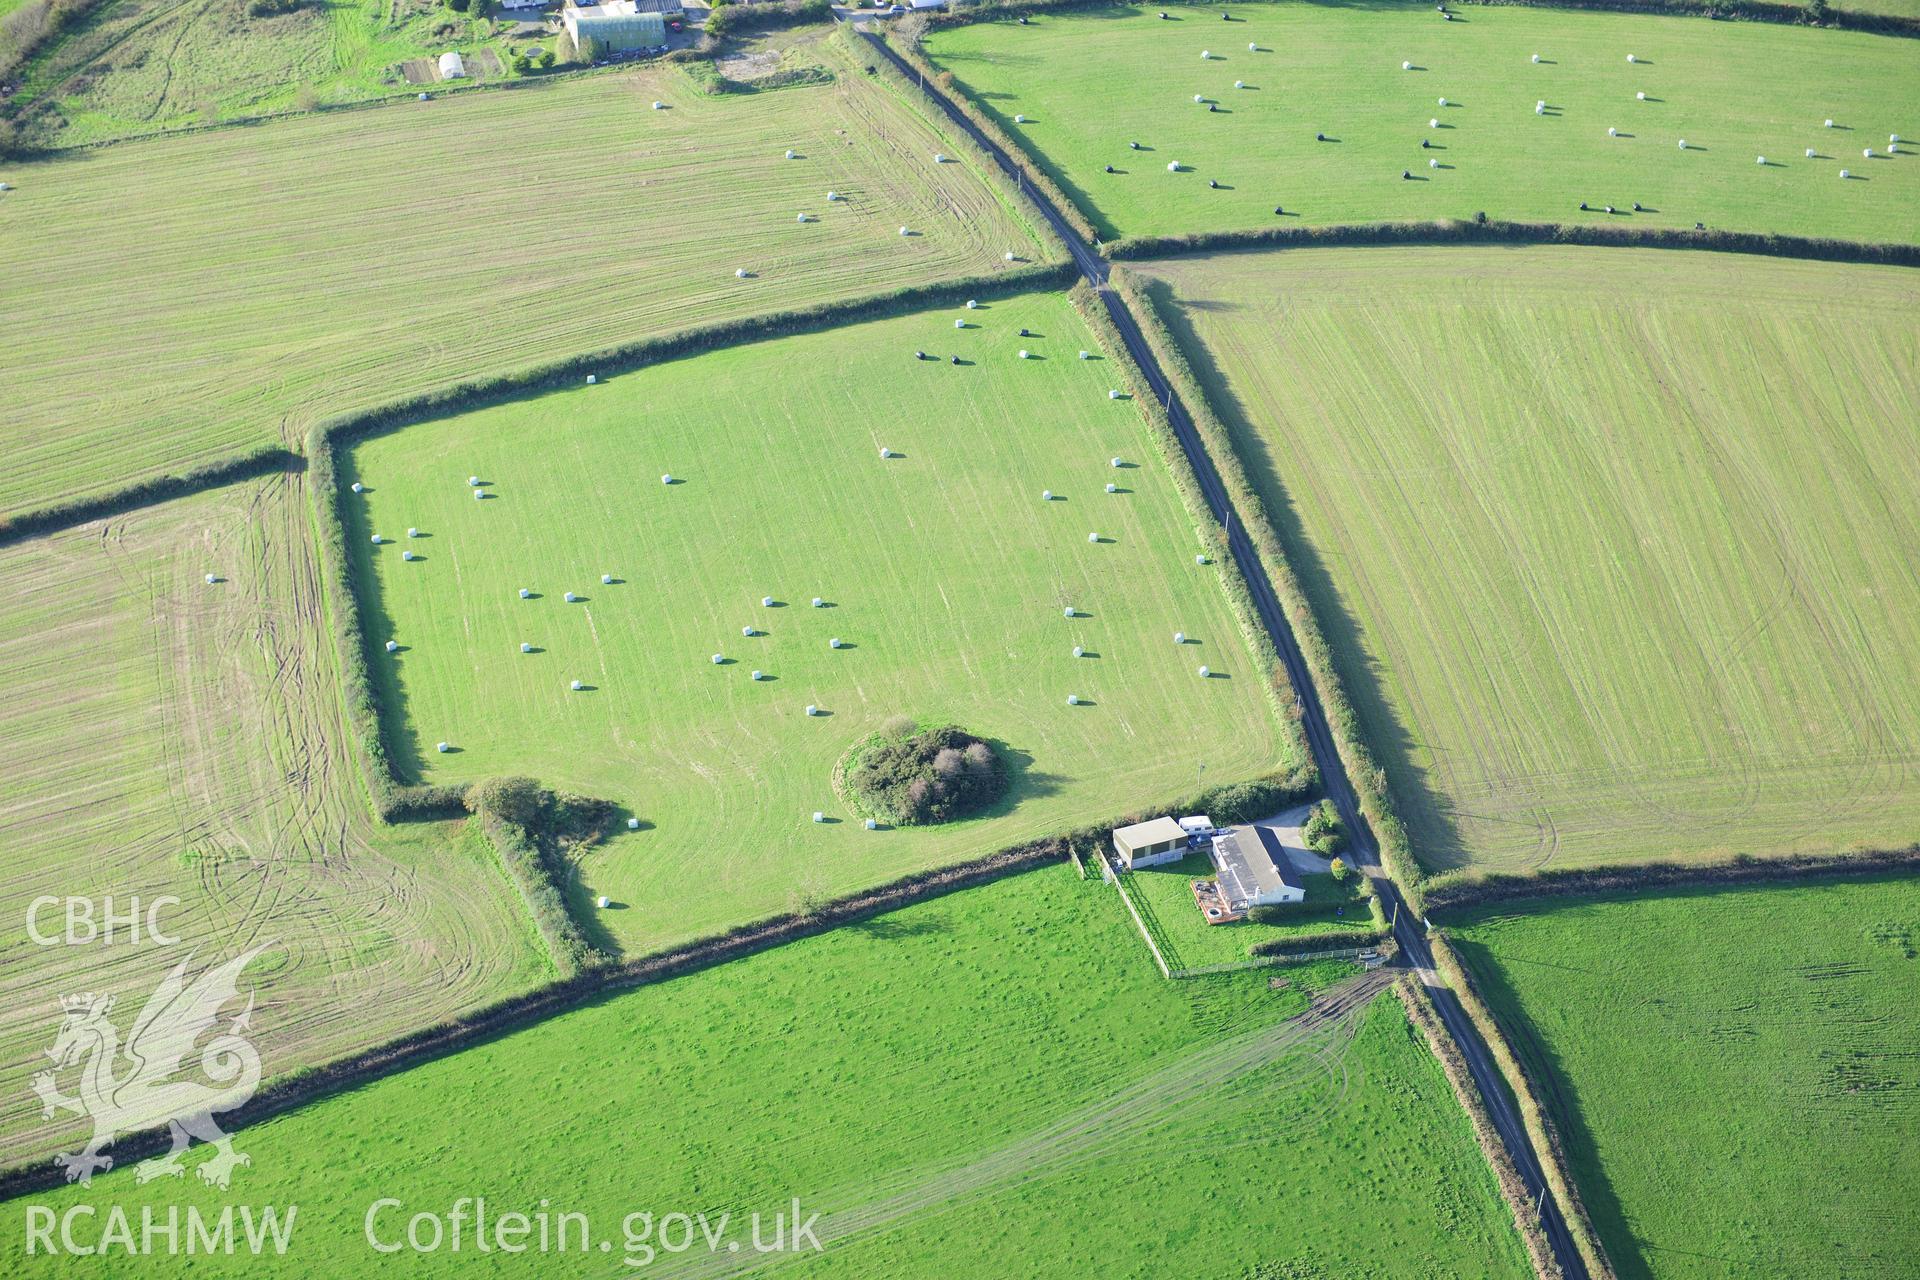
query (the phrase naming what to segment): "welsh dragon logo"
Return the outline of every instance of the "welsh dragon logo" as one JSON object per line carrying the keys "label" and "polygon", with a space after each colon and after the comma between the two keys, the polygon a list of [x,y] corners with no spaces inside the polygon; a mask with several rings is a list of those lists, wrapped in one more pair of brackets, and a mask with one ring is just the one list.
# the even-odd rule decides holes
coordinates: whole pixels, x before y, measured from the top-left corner
{"label": "welsh dragon logo", "polygon": [[[49,1056],[56,1068],[38,1073],[31,1082],[46,1118],[63,1109],[92,1119],[94,1135],[81,1151],[54,1158],[68,1181],[89,1185],[93,1174],[112,1168],[112,1156],[101,1153],[118,1135],[166,1125],[172,1145],[164,1155],[141,1162],[135,1169],[137,1182],[184,1174],[181,1158],[193,1139],[212,1145],[215,1153],[196,1170],[203,1182],[228,1189],[234,1168],[252,1163],[214,1121],[214,1114],[234,1110],[252,1097],[262,1075],[259,1054],[246,1037],[254,1001],[250,992],[245,1009],[200,1049],[198,1067],[213,1084],[180,1078],[187,1070],[182,1062],[219,1020],[221,1007],[238,997],[238,976],[265,947],[253,949],[188,981],[189,955],[165,976],[135,1020],[123,1046],[109,1015],[114,1003],[112,995],[79,994],[62,998],[64,1020]],[[56,1083],[57,1073],[78,1066],[78,1095],[61,1094]]]}

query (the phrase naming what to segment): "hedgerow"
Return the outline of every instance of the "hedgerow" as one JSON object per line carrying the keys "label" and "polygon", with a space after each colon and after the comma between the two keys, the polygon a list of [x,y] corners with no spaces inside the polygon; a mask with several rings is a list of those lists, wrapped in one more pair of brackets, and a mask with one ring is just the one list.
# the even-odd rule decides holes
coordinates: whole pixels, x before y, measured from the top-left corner
{"label": "hedgerow", "polygon": [[[1804,6],[1775,0],[1455,0],[1461,6],[1571,9],[1645,15],[1748,21],[1790,25],[1825,26],[1895,36],[1920,37],[1920,19],[1833,7],[1827,0],[1813,0]],[[1022,17],[1095,9],[1112,10],[1123,7],[1112,0],[949,0],[947,12],[934,16],[934,27],[965,25],[991,21],[1016,21]],[[1206,0],[1166,0],[1159,8],[1220,7]],[[1242,6],[1264,0],[1237,0]]]}
{"label": "hedgerow", "polygon": [[[1469,1118],[1482,1151],[1493,1170],[1502,1194],[1510,1207],[1538,1277],[1563,1276],[1518,1169],[1492,1121],[1483,1098],[1458,1047],[1441,1022],[1430,997],[1414,975],[1408,973],[1394,987],[1411,1021],[1440,1064],[1459,1103]],[[1606,1272],[1594,1272],[1596,1280],[1602,1280]]]}
{"label": "hedgerow", "polygon": [[1623,891],[1642,892],[1654,888],[1776,882],[1822,877],[1864,876],[1920,867],[1920,844],[1904,849],[1854,851],[1769,858],[1744,855],[1721,861],[1687,863],[1657,862],[1566,868],[1549,867],[1521,874],[1457,869],[1433,877],[1425,883],[1429,911],[1457,910],[1488,903],[1528,898]]}
{"label": "hedgerow", "polygon": [[560,842],[595,838],[612,813],[607,802],[584,802],[571,796],[564,804],[553,792],[525,777],[502,777],[475,784],[463,794],[464,807],[475,815],[532,917],[556,970],[564,980],[605,959],[593,946],[567,906]]}
{"label": "hedgerow", "polygon": [[736,35],[746,31],[831,21],[833,16],[830,0],[779,0],[774,3],[722,3],[713,8],[702,27],[706,35],[716,40]]}
{"label": "hedgerow", "polygon": [[1517,222],[1480,215],[1470,220],[1402,221],[1316,226],[1289,226],[1123,238],[1103,246],[1102,253],[1115,261],[1219,251],[1354,246],[1490,243],[1549,244],[1699,250],[1882,265],[1920,266],[1920,244],[1879,243],[1722,230]]}
{"label": "hedgerow", "polygon": [[[1033,164],[1025,149],[1004,131],[992,117],[980,109],[971,96],[959,90],[952,73],[932,67],[916,43],[900,39],[889,39],[884,33],[873,38],[911,67],[922,91],[948,103],[991,143],[1017,171],[1016,187],[1021,182],[1035,187],[1083,240],[1091,244],[1098,241],[1098,233],[1086,216],[1045,171]],[[999,164],[989,165],[991,171],[1002,172]],[[968,139],[971,145],[979,146],[977,139]]]}
{"label": "hedgerow", "polygon": [[1427,936],[1437,972],[1457,996],[1464,1011],[1487,1046],[1512,1095],[1531,1144],[1537,1152],[1545,1181],[1562,1209],[1562,1215],[1589,1274],[1597,1280],[1612,1280],[1615,1274],[1586,1207],[1568,1171],[1569,1161],[1557,1127],[1539,1101],[1538,1088],[1513,1051],[1509,1040],[1442,931]]}
{"label": "hedgerow", "polygon": [[276,472],[298,472],[307,466],[303,458],[279,446],[267,446],[177,475],[158,476],[106,494],[0,518],[0,546],[63,528],[186,496],[204,490]]}

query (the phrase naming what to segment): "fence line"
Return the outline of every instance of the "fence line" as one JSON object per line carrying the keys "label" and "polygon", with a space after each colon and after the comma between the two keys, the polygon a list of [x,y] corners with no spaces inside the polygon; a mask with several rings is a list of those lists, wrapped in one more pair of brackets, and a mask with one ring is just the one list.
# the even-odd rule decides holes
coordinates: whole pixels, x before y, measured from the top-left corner
{"label": "fence line", "polygon": [[[1165,978],[1172,979],[1174,975],[1134,904],[1121,876],[1116,873],[1109,875],[1129,913],[1147,944],[1156,963]],[[1101,855],[1105,866],[1104,854]]]}

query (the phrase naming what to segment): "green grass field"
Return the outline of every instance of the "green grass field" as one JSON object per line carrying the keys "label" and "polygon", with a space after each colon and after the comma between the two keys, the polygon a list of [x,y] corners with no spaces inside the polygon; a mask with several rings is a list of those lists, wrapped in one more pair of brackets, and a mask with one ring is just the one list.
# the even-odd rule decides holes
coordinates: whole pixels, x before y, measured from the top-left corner
{"label": "green grass field", "polygon": [[[298,476],[243,484],[0,549],[0,952],[0,1168],[74,1146],[78,1118],[44,1119],[27,1082],[58,1033],[60,996],[90,990],[117,994],[122,1028],[171,965],[190,950],[205,960],[273,943],[247,975],[259,984],[258,1046],[268,1075],[324,1061],[547,979],[527,913],[484,841],[453,823],[376,827],[342,739],[334,663],[307,526],[309,497]],[[30,905],[41,896],[153,901],[166,894],[181,900],[158,917],[179,946],[133,945],[123,923],[115,945],[34,945],[28,930]],[[41,935],[62,933],[59,906],[36,919]]]}
{"label": "green grass field", "polygon": [[856,69],[833,84],[752,96],[702,97],[675,68],[592,76],[111,146],[0,173],[17,187],[0,199],[0,278],[42,282],[13,292],[0,312],[0,436],[0,517],[106,491],[280,442],[299,447],[315,419],[696,325],[1002,270],[1004,252],[1039,253],[1027,227],[965,163],[932,164],[947,144],[915,108]]}
{"label": "green grass field", "polygon": [[1269,923],[1246,920],[1225,924],[1209,924],[1197,906],[1190,884],[1196,879],[1215,880],[1213,865],[1204,854],[1191,854],[1179,862],[1142,868],[1125,878],[1126,888],[1169,966],[1176,971],[1252,961],[1252,948],[1260,943],[1341,929],[1361,933],[1378,926],[1365,902],[1365,881],[1355,874],[1344,885],[1326,874],[1306,877],[1307,907],[1285,922]]}
{"label": "green grass field", "polygon": [[[364,615],[399,766],[431,783],[517,772],[617,802],[652,826],[591,855],[576,896],[607,894],[625,906],[599,917],[627,948],[648,948],[1140,808],[1291,764],[1290,745],[1211,566],[1196,565],[1196,532],[1135,405],[1107,397],[1118,376],[1108,361],[1075,358],[1094,342],[1064,297],[1034,294],[968,311],[957,307],[713,352],[579,389],[483,409],[360,443],[340,471],[369,490],[347,502],[350,550],[369,599]],[[833,790],[832,771],[844,753],[894,715],[956,724],[1001,743],[1015,773],[1009,797],[984,817],[940,827],[867,831]],[[482,477],[492,500],[474,502],[468,476]]]}
{"label": "green grass field", "polygon": [[[652,988],[627,993],[255,1127],[239,1143],[253,1158],[225,1197],[189,1177],[136,1186],[124,1170],[40,1202],[125,1206],[240,1202],[300,1206],[286,1268],[317,1275],[612,1274],[625,1271],[621,1219],[628,1212],[736,1214],[800,1205],[817,1214],[824,1253],[789,1269],[808,1276],[1423,1275],[1529,1275],[1512,1220],[1438,1066],[1390,993],[1345,1017],[1289,1022],[1340,967],[1296,971],[1293,989],[1272,992],[1263,972],[1174,984],[1134,960],[1140,947],[1104,884],[1052,867],[932,901]],[[401,1200],[375,1220],[376,1240],[415,1211],[445,1212],[457,1198],[481,1193],[494,1213],[537,1208],[585,1213],[611,1255],[476,1254],[374,1255],[362,1231],[376,1197]],[[15,1274],[120,1275],[109,1258],[21,1260],[23,1237],[11,1229],[3,1248]],[[142,1276],[257,1274],[251,1258],[159,1259],[132,1262]],[[735,1275],[702,1252],[657,1258],[642,1274]]]}
{"label": "green grass field", "polygon": [[557,48],[553,39],[508,42],[491,21],[478,22],[431,0],[312,0],[288,14],[255,17],[246,13],[247,0],[154,0],[150,3],[112,3],[31,63],[16,113],[25,137],[40,146],[67,147],[185,127],[213,118],[234,118],[295,109],[305,91],[319,104],[336,105],[442,87],[410,83],[402,67],[411,60],[432,60],[449,48],[464,53],[472,80],[501,79],[515,47]]}
{"label": "green grass field", "polygon": [[[1470,5],[1449,24],[1428,3],[1339,6],[1235,4],[1228,24],[1212,8],[1178,9],[1163,23],[1149,6],[963,26],[930,35],[926,49],[1071,195],[1105,237],[1396,219],[1467,218],[1479,210],[1501,218],[1731,229],[1910,243],[1920,235],[1920,155],[1863,160],[1863,147],[1884,151],[1890,133],[1920,137],[1920,82],[1912,40],[1786,26]],[[1197,93],[1220,105],[1218,114],[1192,102]]]}
{"label": "green grass field", "polygon": [[1920,1223],[1910,1210],[1920,1129],[1920,1092],[1914,1069],[1920,1000],[1920,882],[1893,880],[1527,903],[1476,910],[1448,928],[1546,1099],[1570,1148],[1572,1172],[1620,1277],[1890,1277],[1910,1275],[1920,1244]]}
{"label": "green grass field", "polygon": [[1426,250],[1340,250],[1186,259],[1151,268],[1178,300],[1178,323],[1300,573],[1423,863],[1514,870],[1556,864],[1905,846],[1920,835],[1915,743],[1920,715],[1920,588],[1911,567],[1920,557],[1920,452],[1912,447],[1913,405],[1920,402],[1920,275],[1907,271],[1660,251],[1454,248]]}

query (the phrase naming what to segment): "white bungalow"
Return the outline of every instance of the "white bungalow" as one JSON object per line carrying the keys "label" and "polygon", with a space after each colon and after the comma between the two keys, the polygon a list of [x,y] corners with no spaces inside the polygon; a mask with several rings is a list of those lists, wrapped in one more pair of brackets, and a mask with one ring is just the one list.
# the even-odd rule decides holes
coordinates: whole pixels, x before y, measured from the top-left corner
{"label": "white bungalow", "polygon": [[1297,903],[1304,900],[1304,885],[1294,874],[1277,838],[1270,828],[1255,826],[1238,826],[1214,837],[1211,856],[1216,869],[1220,892],[1230,912],[1243,913],[1253,907],[1281,903]]}

